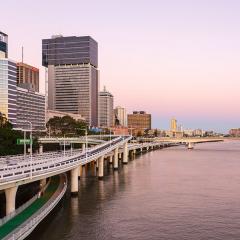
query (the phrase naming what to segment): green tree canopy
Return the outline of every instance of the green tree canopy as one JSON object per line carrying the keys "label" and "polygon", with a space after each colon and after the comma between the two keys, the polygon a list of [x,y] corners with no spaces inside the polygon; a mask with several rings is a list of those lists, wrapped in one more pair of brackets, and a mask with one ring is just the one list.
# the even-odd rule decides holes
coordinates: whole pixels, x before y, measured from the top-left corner
{"label": "green tree canopy", "polygon": [[5,114],[2,114],[0,111],[0,128],[5,128],[12,129],[12,125],[7,119]]}
{"label": "green tree canopy", "polygon": [[65,116],[61,117],[54,117],[50,119],[49,120],[47,123],[48,133],[50,132],[51,135],[59,136],[68,135],[76,136],[79,135],[84,135],[85,133],[85,129],[88,129],[86,122],[78,120],[76,120],[69,116]]}

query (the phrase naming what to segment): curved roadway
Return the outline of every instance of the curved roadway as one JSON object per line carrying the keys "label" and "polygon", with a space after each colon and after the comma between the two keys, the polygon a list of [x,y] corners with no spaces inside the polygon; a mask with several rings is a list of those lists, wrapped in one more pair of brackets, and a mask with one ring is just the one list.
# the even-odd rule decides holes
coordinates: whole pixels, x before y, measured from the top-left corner
{"label": "curved roadway", "polygon": [[97,159],[101,156],[109,153],[115,149],[121,146],[130,140],[132,136],[122,136],[114,139],[103,144],[98,145],[90,149],[85,152],[73,151],[72,154],[69,150],[65,155],[57,153],[38,155],[32,161],[22,159],[15,164],[0,167],[0,191],[7,188],[24,184],[66,172],[80,165],[83,165],[87,163]]}

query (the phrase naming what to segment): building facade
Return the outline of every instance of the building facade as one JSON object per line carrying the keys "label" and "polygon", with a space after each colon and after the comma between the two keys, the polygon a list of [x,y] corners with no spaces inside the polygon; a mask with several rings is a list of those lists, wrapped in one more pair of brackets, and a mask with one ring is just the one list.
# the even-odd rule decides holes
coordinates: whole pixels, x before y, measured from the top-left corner
{"label": "building facade", "polygon": [[18,86],[21,86],[25,88],[34,90],[35,92],[39,92],[39,69],[24,63],[20,62],[21,63],[17,63],[17,82]]}
{"label": "building facade", "polygon": [[127,127],[127,118],[126,109],[122,107],[118,106],[114,109],[114,113],[116,118],[117,119],[120,126]]}
{"label": "building facade", "polygon": [[99,89],[98,64],[98,45],[96,41],[89,36],[80,37],[72,36],[70,37],[56,36],[50,39],[42,39],[42,65],[48,68],[48,81],[47,85],[48,109],[53,110],[73,113],[75,114],[79,114],[86,119],[87,123],[92,126],[97,126],[98,122],[98,93]]}
{"label": "building facade", "polygon": [[17,67],[16,62],[10,60],[6,58],[4,59],[0,59],[0,112],[5,115],[8,120],[12,123],[14,128],[18,128],[29,129],[29,120],[32,124],[33,130],[45,130],[45,96],[39,93],[29,90],[23,88],[17,87]]}
{"label": "building facade", "polygon": [[5,115],[9,122],[10,121],[15,127],[16,123],[17,96],[16,83],[16,63],[13,61],[6,58],[0,58],[0,112]]}
{"label": "building facade", "polygon": [[73,118],[74,120],[79,121],[85,121],[85,119],[79,114],[74,114],[67,112],[63,112],[51,110],[47,110],[46,113],[46,124],[49,120],[50,119],[56,117],[60,117],[69,116]]}
{"label": "building facade", "polygon": [[127,127],[121,126],[116,126],[114,127],[113,127],[110,129],[113,133],[115,135],[129,135],[129,129]]}
{"label": "building facade", "polygon": [[17,118],[16,122],[17,128],[28,129],[29,129],[29,122],[33,123],[32,124],[32,129],[35,131],[44,131],[45,129],[45,95],[43,95],[37,92],[19,87],[17,87]]}
{"label": "building facade", "polygon": [[99,124],[97,124],[101,127],[109,127],[113,126],[113,119],[114,114],[113,107],[113,103],[114,99],[113,95],[104,88],[104,90],[99,92]]}
{"label": "building facade", "polygon": [[229,134],[234,137],[240,137],[240,128],[236,128],[234,129],[230,129]]}
{"label": "building facade", "polygon": [[0,31],[0,58],[8,58],[8,35]]}
{"label": "building facade", "polygon": [[144,129],[151,129],[151,114],[148,114],[144,111],[133,111],[133,114],[128,114],[127,117],[128,126],[129,128]]}
{"label": "building facade", "polygon": [[170,125],[170,129],[172,132],[176,132],[178,130],[177,127],[177,121],[174,117],[173,119],[171,119]]}

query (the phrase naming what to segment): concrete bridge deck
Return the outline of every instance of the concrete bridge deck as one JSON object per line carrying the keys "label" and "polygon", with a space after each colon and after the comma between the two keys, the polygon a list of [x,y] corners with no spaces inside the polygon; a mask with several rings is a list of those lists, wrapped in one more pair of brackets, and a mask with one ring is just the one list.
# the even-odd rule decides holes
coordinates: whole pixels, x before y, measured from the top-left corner
{"label": "concrete bridge deck", "polygon": [[[141,143],[128,143],[132,136],[118,136],[109,141],[102,142],[98,145],[87,149],[74,149],[58,152],[51,152],[33,155],[32,160],[29,156],[25,156],[20,155],[16,156],[9,156],[0,158],[0,190],[5,190],[6,200],[6,214],[9,214],[15,210],[15,199],[18,186],[24,184],[34,181],[40,180],[41,181],[49,177],[55,176],[68,171],[70,172],[71,182],[71,193],[76,194],[78,191],[78,178],[81,177],[82,166],[92,162],[97,170],[98,179],[102,179],[104,175],[104,162],[109,161],[113,165],[114,170],[118,169],[118,162],[120,158],[123,164],[127,164],[129,155],[134,156],[138,150],[138,152],[144,152],[156,148],[160,148],[179,145],[185,143],[176,139],[177,141],[171,141],[169,138],[164,141],[156,141]],[[28,223],[28,228],[33,229],[31,225],[33,223]],[[25,228],[27,233],[30,229]]]}

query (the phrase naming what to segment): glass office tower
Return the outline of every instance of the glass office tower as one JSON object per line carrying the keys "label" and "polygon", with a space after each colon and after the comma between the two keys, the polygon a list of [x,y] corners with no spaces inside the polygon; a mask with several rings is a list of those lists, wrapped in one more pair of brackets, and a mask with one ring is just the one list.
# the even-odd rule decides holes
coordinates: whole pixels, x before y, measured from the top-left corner
{"label": "glass office tower", "polygon": [[19,87],[17,87],[17,110],[16,114],[17,119],[16,123],[18,128],[28,129],[29,127],[29,121],[32,123],[32,127],[34,131],[42,131],[46,129],[45,124],[45,95],[35,92],[31,90]]}
{"label": "glass office tower", "polygon": [[8,56],[8,35],[0,31],[0,58],[7,58]]}
{"label": "glass office tower", "polygon": [[98,72],[98,45],[96,41],[89,36],[80,37],[70,36],[72,37],[55,36],[50,39],[42,39],[42,65],[48,68],[48,81],[47,85],[48,105],[48,110],[54,110],[73,113],[82,115],[91,126],[98,126],[98,91],[99,87]]}
{"label": "glass office tower", "polygon": [[112,94],[109,91],[108,92],[104,86],[104,90],[99,92],[99,126],[102,127],[110,127],[114,125],[113,110],[113,104],[114,98]]}
{"label": "glass office tower", "polygon": [[16,122],[16,101],[17,97],[16,82],[16,63],[6,58],[0,58],[0,110],[1,114],[4,114],[11,123],[15,126]]}

